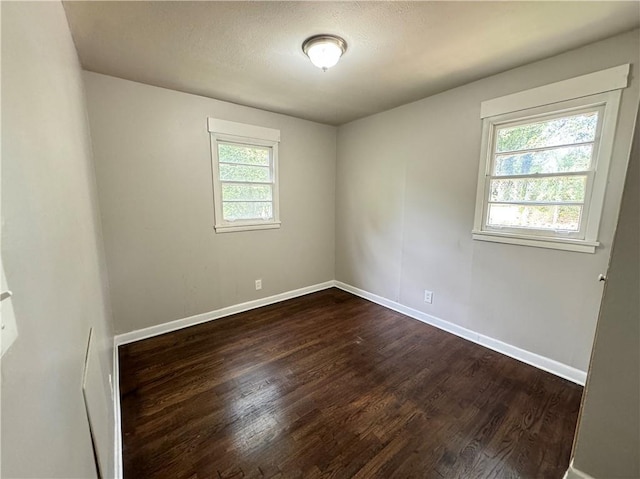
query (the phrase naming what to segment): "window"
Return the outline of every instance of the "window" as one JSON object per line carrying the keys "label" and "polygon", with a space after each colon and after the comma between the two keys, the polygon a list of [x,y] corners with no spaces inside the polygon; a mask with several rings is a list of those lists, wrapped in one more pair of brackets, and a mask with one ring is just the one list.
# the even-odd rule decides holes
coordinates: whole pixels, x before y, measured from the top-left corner
{"label": "window", "polygon": [[209,118],[208,125],[211,136],[215,220],[215,232],[224,232],[276,228],[280,227],[278,204],[278,183],[277,179],[278,167],[278,145],[280,138],[279,130]]}
{"label": "window", "polygon": [[[480,240],[593,253],[598,245],[597,238],[606,185],[620,96],[620,89],[544,105],[544,97],[558,98],[556,91],[566,89],[569,97],[577,89],[570,84],[590,76],[581,77],[527,92],[513,95],[509,102],[504,97],[482,109],[492,113],[497,108],[499,114],[487,115],[483,121],[483,140],[473,237]],[[498,110],[509,110],[508,103],[516,104],[517,111],[502,113]],[[523,97],[528,94],[523,103],[531,107],[521,109]]]}

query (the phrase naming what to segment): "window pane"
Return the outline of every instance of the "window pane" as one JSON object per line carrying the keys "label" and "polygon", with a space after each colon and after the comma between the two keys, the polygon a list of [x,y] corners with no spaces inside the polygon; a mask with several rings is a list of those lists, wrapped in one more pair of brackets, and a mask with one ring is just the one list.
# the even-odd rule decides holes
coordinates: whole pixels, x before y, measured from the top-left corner
{"label": "window pane", "polygon": [[220,180],[225,181],[260,182],[270,182],[271,178],[270,167],[238,165],[221,163],[219,164],[220,174]]}
{"label": "window pane", "polygon": [[494,169],[494,176],[524,175],[539,173],[551,173],[584,171],[589,169],[591,164],[593,145],[582,145],[584,146],[567,147],[548,150],[515,154],[500,155],[496,155]]}
{"label": "window pane", "polygon": [[495,226],[554,230],[579,231],[580,221],[582,210],[582,206],[573,206],[551,205],[545,206],[511,205],[489,204],[488,226]]}
{"label": "window pane", "polygon": [[514,179],[491,179],[489,201],[494,202],[584,202],[587,176],[576,176]]}
{"label": "window pane", "polygon": [[229,163],[242,163],[254,165],[269,166],[270,164],[270,149],[252,146],[218,143],[219,161]]}
{"label": "window pane", "polygon": [[266,220],[273,219],[273,208],[271,202],[223,202],[223,216],[226,221],[243,220],[249,220],[253,219]]}
{"label": "window pane", "polygon": [[594,141],[598,117],[598,111],[520,125],[515,127],[501,128],[497,130],[496,152],[516,151],[534,148],[571,144],[581,142]]}
{"label": "window pane", "polygon": [[227,184],[222,184],[222,197],[223,201],[254,201],[259,200],[272,201],[272,185],[249,185]]}

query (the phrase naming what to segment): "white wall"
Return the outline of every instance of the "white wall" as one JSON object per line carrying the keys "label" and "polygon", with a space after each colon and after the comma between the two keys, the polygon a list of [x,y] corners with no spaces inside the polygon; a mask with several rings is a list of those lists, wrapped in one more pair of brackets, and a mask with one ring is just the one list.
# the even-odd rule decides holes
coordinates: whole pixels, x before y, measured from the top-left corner
{"label": "white wall", "polygon": [[[336,201],[336,279],[496,339],[586,371],[602,292],[597,276],[607,268],[638,101],[639,34],[637,30],[439,94],[420,101],[341,126],[338,131]],[[482,101],[625,63],[633,63],[631,86],[624,91],[600,237],[601,245],[595,255],[476,241],[471,240],[481,136],[480,105]],[[435,292],[432,306],[423,302],[424,288]]]}
{"label": "white wall", "polygon": [[[269,112],[92,73],[85,73],[87,96],[116,332],[123,333],[330,280],[334,278],[334,240],[336,128]],[[211,117],[281,129],[279,156],[281,229],[216,234],[213,228],[214,221],[210,143],[206,117]],[[263,290],[255,291],[254,280],[262,278]]]}
{"label": "white wall", "polygon": [[[111,402],[108,380],[112,365],[112,336],[93,167],[81,71],[62,6],[59,2],[2,2],[2,255],[8,283],[14,294],[13,303],[18,331],[17,340],[2,359],[2,477],[89,478],[96,475],[81,387],[85,351],[90,327],[95,327],[103,381],[97,385],[107,404]],[[108,425],[108,437],[97,438],[104,447],[99,452],[110,467],[104,472],[107,477],[112,476],[113,413],[103,409],[97,419]]]}

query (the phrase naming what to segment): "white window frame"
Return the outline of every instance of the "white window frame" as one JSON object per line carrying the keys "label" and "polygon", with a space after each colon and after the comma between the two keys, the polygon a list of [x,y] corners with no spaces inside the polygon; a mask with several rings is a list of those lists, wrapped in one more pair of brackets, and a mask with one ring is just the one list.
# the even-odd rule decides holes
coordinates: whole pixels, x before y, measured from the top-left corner
{"label": "white window frame", "polygon": [[[610,163],[614,140],[622,88],[627,87],[629,64],[621,66],[484,102],[481,107],[481,115],[483,119],[481,155],[478,176],[475,217],[472,238],[477,240],[580,252],[593,253],[599,245],[598,235],[604,202]],[[539,230],[526,228],[488,226],[487,222],[491,175],[495,155],[494,148],[495,136],[499,127],[510,126],[595,110],[599,111],[598,125],[593,148],[591,168],[587,174],[587,185],[579,232]],[[541,173],[540,178],[549,176]],[[537,175],[523,175],[528,178]]]}
{"label": "white window frame", "polygon": [[[281,224],[279,212],[278,150],[280,139],[280,130],[212,118],[208,118],[208,130],[210,134],[214,201],[214,213],[215,217],[214,226],[216,232],[220,233],[279,228]],[[257,219],[232,221],[225,220],[223,215],[222,186],[225,182],[220,179],[218,148],[219,143],[232,143],[241,145],[268,148],[270,153],[271,182],[273,195],[272,199],[273,217],[267,220],[261,220]]]}

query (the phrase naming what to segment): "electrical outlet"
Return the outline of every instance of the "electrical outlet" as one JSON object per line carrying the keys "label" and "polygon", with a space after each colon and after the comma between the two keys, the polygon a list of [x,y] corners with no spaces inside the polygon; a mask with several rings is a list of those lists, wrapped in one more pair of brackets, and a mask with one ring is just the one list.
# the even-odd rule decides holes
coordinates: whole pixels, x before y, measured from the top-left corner
{"label": "electrical outlet", "polygon": [[255,289],[257,290],[261,290],[262,288],[262,281],[261,279],[257,279],[255,282]]}
{"label": "electrical outlet", "polygon": [[424,293],[424,301],[427,303],[432,304],[433,302],[433,292],[431,291],[425,290]]}

